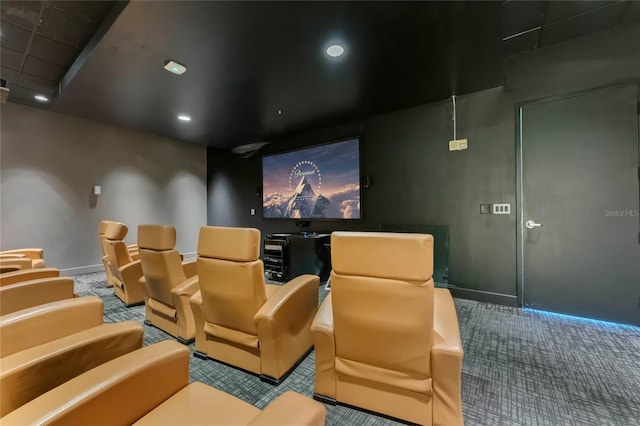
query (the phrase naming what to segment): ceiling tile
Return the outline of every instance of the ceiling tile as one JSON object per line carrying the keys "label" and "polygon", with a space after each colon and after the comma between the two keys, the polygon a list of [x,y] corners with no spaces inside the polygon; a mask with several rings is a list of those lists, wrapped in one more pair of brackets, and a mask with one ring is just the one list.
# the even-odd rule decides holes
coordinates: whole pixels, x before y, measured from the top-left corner
{"label": "ceiling tile", "polygon": [[104,17],[113,6],[115,2],[113,1],[56,1],[51,5],[54,7],[62,10],[76,17],[89,22],[101,22]]}
{"label": "ceiling tile", "polygon": [[545,19],[545,24],[548,24],[598,8],[620,2],[620,0],[612,1],[594,1],[590,0],[588,1],[550,1],[549,4]]}
{"label": "ceiling tile", "polygon": [[15,82],[17,76],[17,72],[13,70],[6,68],[3,66],[4,67],[0,67],[0,78],[1,78],[7,81],[7,83],[11,84]]}
{"label": "ceiling tile", "polygon": [[615,3],[610,6],[595,10],[552,24],[545,26],[542,31],[542,38],[541,45],[547,45],[586,35],[610,28],[615,25],[620,21],[627,10],[628,5],[623,2]]}
{"label": "ceiling tile", "polygon": [[70,66],[78,55],[80,50],[53,40],[39,34],[34,37],[32,42],[29,54],[44,60],[66,67]]}
{"label": "ceiling tile", "polygon": [[538,29],[522,35],[508,39],[503,42],[504,46],[504,55],[507,56],[517,54],[528,51],[531,51],[536,49],[540,34],[540,30]]}
{"label": "ceiling tile", "polygon": [[47,61],[41,60],[32,56],[29,56],[26,61],[22,71],[29,74],[49,80],[58,81],[63,77],[66,70],[65,68]]}
{"label": "ceiling tile", "polygon": [[42,1],[7,1],[3,0],[0,4],[0,14],[2,21],[11,23],[31,31],[35,28],[40,10],[42,6]]}
{"label": "ceiling tile", "polygon": [[9,23],[3,21],[0,25],[0,30],[2,33],[2,37],[0,37],[0,44],[4,47],[17,51],[22,52],[26,51],[31,34],[31,32]]}
{"label": "ceiling tile", "polygon": [[10,101],[27,105],[44,109],[48,109],[50,107],[50,103],[44,103],[36,101],[34,98],[35,95],[40,94],[39,93],[29,89],[18,86],[14,84],[10,88],[10,92],[8,100]]}
{"label": "ceiling tile", "polygon": [[640,19],[640,1],[632,1],[634,2],[629,2],[629,7],[623,18],[621,22],[626,23],[630,22],[639,21]]}
{"label": "ceiling tile", "polygon": [[37,33],[41,34],[53,39],[77,48],[83,47],[93,33],[96,25],[80,18],[76,18],[68,13],[53,7],[47,5],[44,12],[40,23],[37,29]]}
{"label": "ceiling tile", "polygon": [[19,86],[41,93],[46,95],[51,96],[56,92],[57,88],[57,82],[44,79],[24,73],[21,73],[16,83]]}
{"label": "ceiling tile", "polygon": [[13,50],[2,47],[1,50],[1,56],[0,60],[3,68],[5,67],[13,70],[18,71],[22,61],[23,53],[17,52]]}
{"label": "ceiling tile", "polygon": [[548,1],[510,1],[502,5],[502,32],[504,38],[536,27],[541,26],[543,13]]}

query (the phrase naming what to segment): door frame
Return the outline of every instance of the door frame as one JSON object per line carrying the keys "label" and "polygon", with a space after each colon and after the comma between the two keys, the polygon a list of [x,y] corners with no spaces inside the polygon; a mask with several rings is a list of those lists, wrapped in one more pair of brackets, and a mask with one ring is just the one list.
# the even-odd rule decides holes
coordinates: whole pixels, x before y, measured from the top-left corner
{"label": "door frame", "polygon": [[[518,307],[524,308],[524,290],[526,282],[524,275],[525,254],[524,251],[525,220],[524,215],[524,194],[523,187],[524,183],[523,156],[523,130],[522,126],[523,122],[523,107],[531,105],[556,101],[624,87],[635,86],[637,99],[640,103],[640,78],[631,78],[616,81],[611,83],[539,98],[517,102],[515,106],[516,154],[516,212],[517,216],[516,225],[516,245],[517,251],[516,280],[516,295]],[[638,143],[640,144],[640,117],[638,120]],[[640,164],[640,146],[638,163]],[[640,243],[640,233],[639,235],[639,245]]]}

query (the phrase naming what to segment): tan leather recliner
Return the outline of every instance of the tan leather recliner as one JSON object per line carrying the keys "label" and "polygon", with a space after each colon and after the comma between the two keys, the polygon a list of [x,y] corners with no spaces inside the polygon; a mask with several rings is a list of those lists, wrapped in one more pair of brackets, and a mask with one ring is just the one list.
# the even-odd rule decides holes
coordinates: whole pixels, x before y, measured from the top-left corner
{"label": "tan leather recliner", "polygon": [[47,303],[67,299],[75,298],[74,287],[74,280],[70,277],[53,277],[19,282],[0,286],[0,315],[4,315]]}
{"label": "tan leather recliner", "polygon": [[316,352],[315,398],[329,402],[340,402],[419,424],[455,426],[463,424],[461,400],[461,374],[463,354],[456,312],[450,292],[446,289],[434,289],[433,274],[433,239],[432,235],[381,233],[333,232],[331,240],[332,261],[331,292],[322,304],[312,326]]}
{"label": "tan leather recliner", "polygon": [[209,357],[260,375],[262,380],[278,384],[312,347],[311,322],[317,310],[319,277],[312,275],[302,275],[281,286],[275,285],[265,285],[263,262],[259,260],[260,244],[260,231],[256,229],[219,227],[201,227],[199,236],[197,265],[200,289],[191,299],[196,325],[196,356],[203,358]]}
{"label": "tan leather recliner", "polygon": [[26,269],[0,274],[0,286],[38,279],[47,278],[54,278],[60,276],[60,271],[56,268],[34,268],[30,269]]}
{"label": "tan leather recliner", "polygon": [[141,280],[141,285],[146,287],[145,312],[145,324],[152,325],[174,336],[182,343],[187,344],[192,342],[195,337],[195,327],[193,315],[189,300],[198,289],[198,280],[196,267],[196,260],[183,265],[179,252],[174,249],[176,242],[176,231],[173,226],[165,225],[138,225],[138,243],[141,263],[144,276]]}
{"label": "tan leather recliner", "polygon": [[[2,356],[0,360],[0,416],[4,416],[46,392],[87,371],[105,362],[142,347],[143,341],[143,331],[141,326],[132,321],[113,324],[102,324],[103,314],[103,302],[94,296],[51,303],[0,317],[0,333],[2,341]],[[3,419],[0,422],[4,424],[10,424]]]}
{"label": "tan leather recliner", "polygon": [[[109,264],[107,250],[107,241],[105,235],[106,230],[108,225],[112,223],[118,223],[113,221],[107,220],[102,220],[99,225],[98,235],[102,252],[102,261],[105,268],[106,276],[107,276],[106,285],[108,287],[113,287],[113,274],[111,268]],[[138,247],[136,243],[132,245],[128,245],[127,248],[131,256],[132,260],[138,260]]]}
{"label": "tan leather recliner", "polygon": [[2,424],[11,425],[45,424],[50,425],[145,425],[224,426],[233,425],[324,426],[326,411],[322,404],[294,392],[285,392],[262,411],[238,398],[199,382],[189,383],[189,349],[175,342],[164,341],[129,353],[99,366],[59,386],[17,409],[2,419]]}
{"label": "tan leather recliner", "polygon": [[107,225],[105,233],[106,245],[109,266],[113,275],[113,284],[114,294],[128,306],[132,306],[144,303],[144,291],[139,281],[142,276],[142,268],[139,260],[133,260],[124,239],[127,234],[128,230],[127,226],[121,223],[114,222]]}
{"label": "tan leather recliner", "polygon": [[28,259],[30,262],[30,266],[26,265],[19,269],[38,268],[43,268],[46,266],[43,256],[44,249],[40,248],[24,248],[22,249],[16,249],[10,250],[0,251],[0,262],[9,261],[13,259]]}

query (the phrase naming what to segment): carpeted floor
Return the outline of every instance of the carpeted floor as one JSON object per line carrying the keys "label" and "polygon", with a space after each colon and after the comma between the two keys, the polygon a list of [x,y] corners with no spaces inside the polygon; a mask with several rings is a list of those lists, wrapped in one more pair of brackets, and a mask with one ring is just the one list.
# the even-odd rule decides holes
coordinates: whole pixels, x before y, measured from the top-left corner
{"label": "carpeted floor", "polygon": [[[463,411],[466,425],[640,425],[640,328],[586,320],[465,300],[455,299],[465,353],[462,382]],[[191,380],[204,382],[262,408],[283,392],[292,390],[311,397],[313,392],[315,355],[313,351],[279,387],[261,382],[257,377],[213,361],[191,357]],[[76,292],[80,295],[97,295],[105,301],[105,322],[132,320],[142,323],[144,319],[144,306],[126,308],[105,285],[105,273],[95,273],[76,276]],[[399,423],[381,417],[340,406],[327,406],[327,425],[394,425]],[[172,338],[159,330],[145,325],[145,345]],[[319,290],[321,300],[327,293],[322,285]]]}

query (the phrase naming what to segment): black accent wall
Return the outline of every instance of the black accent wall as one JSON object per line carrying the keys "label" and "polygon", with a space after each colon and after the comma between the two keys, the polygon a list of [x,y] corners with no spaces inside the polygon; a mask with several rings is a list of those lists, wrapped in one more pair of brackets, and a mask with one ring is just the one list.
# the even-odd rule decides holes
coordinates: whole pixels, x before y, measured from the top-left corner
{"label": "black accent wall", "polygon": [[[623,80],[640,79],[640,26],[635,23],[507,59],[505,63],[505,86],[457,98],[457,137],[469,139],[469,147],[466,151],[448,152],[448,141],[454,137],[450,101],[446,100],[367,119],[363,121],[323,129],[274,142],[250,159],[243,159],[229,152],[208,149],[208,225],[257,227],[263,234],[278,232],[300,232],[294,221],[264,220],[261,216],[261,197],[256,190],[261,184],[261,155],[326,142],[361,134],[362,176],[371,176],[371,187],[363,190],[362,208],[363,220],[356,222],[312,222],[307,231],[325,232],[335,230],[376,230],[381,224],[446,225],[451,226],[449,265],[449,283],[455,286],[454,295],[507,304],[516,304],[517,270],[516,106],[518,102],[582,90]],[[480,204],[511,203],[511,215],[480,215]],[[256,216],[250,216],[251,208],[256,209]]]}

